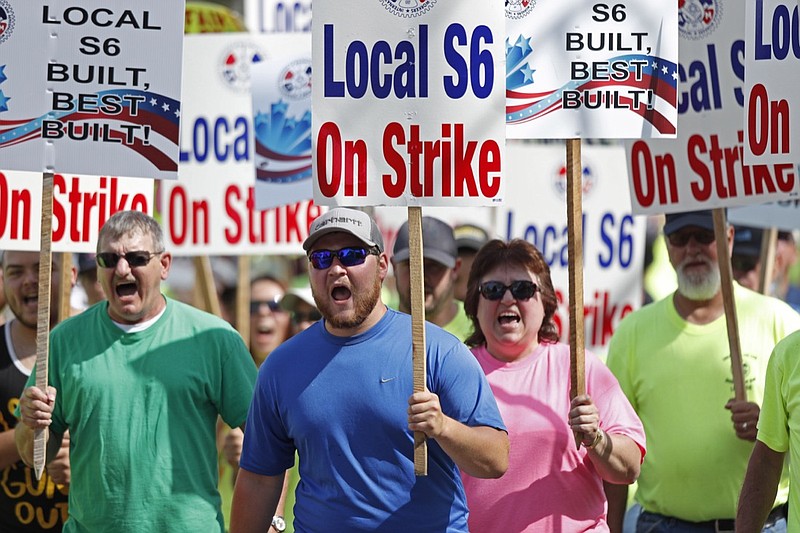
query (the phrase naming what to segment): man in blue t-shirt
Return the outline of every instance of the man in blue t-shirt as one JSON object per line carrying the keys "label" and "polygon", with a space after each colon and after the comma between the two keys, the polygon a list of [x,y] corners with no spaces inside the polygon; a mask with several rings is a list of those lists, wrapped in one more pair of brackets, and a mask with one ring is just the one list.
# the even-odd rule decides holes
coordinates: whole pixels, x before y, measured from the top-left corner
{"label": "man in blue t-shirt", "polygon": [[[467,509],[459,468],[477,477],[500,477],[508,465],[508,438],[491,390],[477,362],[458,339],[432,324],[426,324],[427,392],[413,392],[411,316],[387,308],[381,300],[381,288],[389,263],[377,225],[366,213],[336,207],[314,221],[304,245],[309,257],[309,276],[314,298],[324,318],[277,348],[261,367],[247,423],[242,456],[234,496],[231,521],[231,533],[263,532],[271,525],[286,471],[299,455],[300,481],[296,493],[294,526],[296,531],[408,531],[467,532]],[[413,455],[415,430],[428,436],[428,476],[415,477]]]}

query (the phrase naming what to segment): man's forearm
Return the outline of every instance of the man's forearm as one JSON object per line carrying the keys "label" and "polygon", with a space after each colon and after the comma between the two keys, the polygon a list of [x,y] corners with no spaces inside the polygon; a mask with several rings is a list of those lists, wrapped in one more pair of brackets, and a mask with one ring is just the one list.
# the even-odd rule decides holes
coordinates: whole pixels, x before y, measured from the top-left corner
{"label": "man's forearm", "polygon": [[756,441],[749,463],[739,500],[738,510],[735,523],[737,532],[760,532],[773,505],[776,495],[784,460],[784,453],[774,451],[760,441]]}
{"label": "man's forearm", "polygon": [[611,533],[621,533],[623,528],[624,518],[627,509],[628,491],[628,485],[615,484],[604,482],[604,488],[608,504],[607,522]]}
{"label": "man's forearm", "polygon": [[486,426],[467,426],[453,419],[447,418],[446,431],[435,439],[442,448],[461,470],[474,477],[481,478],[500,478],[508,468],[509,445],[507,432]]}
{"label": "man's forearm", "polygon": [[284,484],[284,475],[274,476],[264,476],[240,469],[237,477],[232,504],[230,533],[262,533],[268,530],[277,507]]}
{"label": "man's forearm", "polygon": [[20,456],[16,446],[15,432],[15,428],[0,433],[0,471],[16,463],[20,460]]}

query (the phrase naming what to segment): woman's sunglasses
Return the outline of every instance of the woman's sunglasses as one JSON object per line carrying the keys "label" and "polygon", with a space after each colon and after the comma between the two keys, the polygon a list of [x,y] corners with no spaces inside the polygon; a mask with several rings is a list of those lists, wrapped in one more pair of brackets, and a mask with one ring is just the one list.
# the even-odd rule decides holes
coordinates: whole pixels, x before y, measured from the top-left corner
{"label": "woman's sunglasses", "polygon": [[280,302],[279,298],[271,300],[254,300],[250,302],[250,314],[254,315],[260,312],[262,306],[267,306],[271,312],[276,313],[280,312],[281,314],[285,310],[280,306]]}
{"label": "woman's sunglasses", "polygon": [[312,265],[316,269],[326,269],[331,266],[335,257],[338,257],[341,264],[345,267],[351,267],[363,264],[365,262],[368,255],[379,255],[379,251],[374,247],[370,248],[360,247],[345,247],[335,251],[331,250],[315,250],[309,254],[309,259]]}
{"label": "woman's sunglasses", "polygon": [[482,296],[488,300],[493,301],[501,300],[505,294],[507,290],[510,290],[513,297],[517,300],[527,300],[533,297],[539,288],[537,284],[527,280],[518,280],[513,282],[508,286],[499,281],[488,281],[479,285],[479,291]]}
{"label": "woman's sunglasses", "polygon": [[137,251],[131,251],[124,254],[119,254],[112,252],[102,252],[96,254],[96,260],[98,265],[103,268],[115,268],[121,258],[124,258],[130,267],[134,268],[146,266],[152,258],[162,253],[163,250],[159,252]]}

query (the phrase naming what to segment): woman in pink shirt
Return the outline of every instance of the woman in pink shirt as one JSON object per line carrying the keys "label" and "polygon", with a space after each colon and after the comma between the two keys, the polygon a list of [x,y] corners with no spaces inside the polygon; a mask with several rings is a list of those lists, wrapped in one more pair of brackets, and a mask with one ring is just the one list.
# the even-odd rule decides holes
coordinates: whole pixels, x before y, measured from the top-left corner
{"label": "woman in pink shirt", "polygon": [[[540,252],[528,242],[516,239],[508,243],[496,239],[483,246],[476,256],[469,277],[465,309],[476,330],[466,341],[486,374],[509,432],[510,449],[509,468],[502,478],[495,480],[479,479],[463,474],[469,509],[469,529],[475,533],[494,532],[550,532],[609,531],[603,483],[630,484],[637,479],[645,452],[645,437],[642,425],[612,374],[596,356],[586,352],[586,393],[570,401],[570,347],[558,341],[559,336],[553,317],[558,305],[548,266]],[[581,433],[581,445],[577,448],[573,432]]]}

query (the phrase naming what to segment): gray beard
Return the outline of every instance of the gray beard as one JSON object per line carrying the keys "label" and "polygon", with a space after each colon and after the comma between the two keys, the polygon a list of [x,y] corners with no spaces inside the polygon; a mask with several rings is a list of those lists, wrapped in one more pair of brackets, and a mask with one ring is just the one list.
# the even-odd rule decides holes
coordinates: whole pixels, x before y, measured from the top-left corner
{"label": "gray beard", "polygon": [[678,292],[689,300],[698,301],[708,300],[714,297],[720,289],[721,285],[721,275],[717,264],[710,264],[710,270],[703,274],[687,274],[684,270],[684,266],[680,265],[676,271],[678,280]]}

